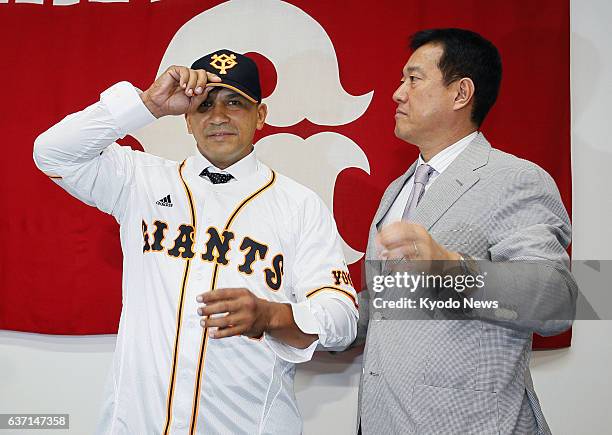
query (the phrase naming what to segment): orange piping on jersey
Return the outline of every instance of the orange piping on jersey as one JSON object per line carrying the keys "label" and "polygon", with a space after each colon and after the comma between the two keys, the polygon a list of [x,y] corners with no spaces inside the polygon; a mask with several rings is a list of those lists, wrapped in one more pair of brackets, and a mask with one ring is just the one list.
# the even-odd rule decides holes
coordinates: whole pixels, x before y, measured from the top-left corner
{"label": "orange piping on jersey", "polygon": [[329,286],[324,286],[326,287],[321,287],[313,290],[309,292],[306,294],[306,298],[309,298],[320,292],[325,291],[335,291],[349,297],[352,301],[356,308],[358,305],[356,298],[349,292],[343,289],[335,287]]}
{"label": "orange piping on jersey", "polygon": [[[185,260],[185,269],[182,281],[178,307],[177,308],[177,322],[171,372],[167,398],[167,405],[166,420],[164,428],[164,435],[168,434],[170,429],[172,417],[172,407],[176,374],[176,370],[182,318],[185,290],[187,284],[190,267],[191,257]],[[193,229],[193,240],[196,241],[196,217],[194,204],[192,195],[188,186],[183,177],[182,172],[185,162],[184,160],[178,168],[179,174],[185,190],[189,205]]]}
{"label": "orange piping on jersey", "polygon": [[[197,423],[197,417],[199,409],[199,403],[202,375],[205,365],[205,356],[208,340],[208,328],[204,328],[203,332],[197,369],[196,381],[195,385],[192,411],[192,415],[190,427],[190,435],[195,434]],[[230,216],[223,231],[228,231],[234,219],[243,208],[249,202],[273,185],[276,179],[276,173],[271,170],[271,179],[263,186],[240,203]],[[215,290],[219,267],[219,263],[216,263],[213,271],[213,275],[211,280],[210,291]]]}
{"label": "orange piping on jersey", "polygon": [[271,169],[271,177],[269,181],[263,186],[240,203],[231,215],[226,224],[224,231],[228,231],[233,221],[237,215],[246,204],[273,185],[276,179],[276,173]]}

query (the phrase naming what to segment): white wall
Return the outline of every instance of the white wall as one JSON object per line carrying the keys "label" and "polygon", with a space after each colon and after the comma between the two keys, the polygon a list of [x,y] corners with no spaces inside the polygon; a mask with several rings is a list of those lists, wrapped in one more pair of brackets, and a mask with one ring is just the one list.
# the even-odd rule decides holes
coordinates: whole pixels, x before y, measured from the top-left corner
{"label": "white wall", "polygon": [[[612,17],[612,3],[606,0],[572,0],[571,5],[571,84],[572,108],[573,230],[573,258],[580,260],[612,260],[610,245],[612,241],[612,176],[612,149],[609,136],[610,104],[612,97],[612,50],[609,24]],[[531,366],[535,385],[545,414],[553,432],[557,434],[606,434],[612,432],[612,321],[576,321],[573,330],[573,345],[570,349],[534,353]]]}
{"label": "white wall", "polygon": [[[574,0],[571,4],[572,139],[574,194],[574,237],[573,254],[576,259],[612,259],[609,247],[612,237],[612,147],[608,147],[609,103],[612,99],[612,49],[609,28],[612,6],[607,0]],[[71,420],[70,434],[86,434],[91,432],[96,420],[104,381],[114,347],[115,336],[63,337],[0,331],[0,412],[22,412],[69,413]],[[574,327],[574,343],[571,349],[535,353],[531,365],[535,385],[551,428],[555,434],[609,434],[612,427],[612,321],[577,321]],[[352,434],[356,413],[357,384],[360,370],[360,355],[351,354],[338,357],[321,355],[314,361],[300,367],[296,381],[296,392],[305,421],[305,434],[321,433]],[[55,431],[18,431],[22,434],[62,433]]]}

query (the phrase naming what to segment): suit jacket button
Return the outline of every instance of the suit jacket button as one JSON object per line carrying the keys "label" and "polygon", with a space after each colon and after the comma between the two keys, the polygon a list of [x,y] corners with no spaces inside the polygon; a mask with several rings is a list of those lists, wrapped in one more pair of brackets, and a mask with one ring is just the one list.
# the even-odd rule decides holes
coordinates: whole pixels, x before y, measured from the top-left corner
{"label": "suit jacket button", "polygon": [[515,320],[518,318],[518,314],[514,311],[509,309],[503,308],[497,308],[494,313],[497,318],[505,320]]}

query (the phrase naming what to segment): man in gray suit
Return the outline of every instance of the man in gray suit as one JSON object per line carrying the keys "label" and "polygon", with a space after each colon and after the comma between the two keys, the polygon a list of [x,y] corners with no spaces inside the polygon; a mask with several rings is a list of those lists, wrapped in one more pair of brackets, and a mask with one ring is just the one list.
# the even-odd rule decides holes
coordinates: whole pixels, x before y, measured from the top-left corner
{"label": "man in gray suit", "polygon": [[[410,39],[413,52],[403,70],[403,81],[392,97],[397,104],[395,136],[420,148],[420,158],[386,190],[371,227],[366,257],[368,289],[361,292],[358,340],[366,340],[363,372],[360,389],[360,429],[363,434],[550,434],[531,381],[529,364],[533,332],[551,336],[571,327],[577,292],[566,251],[571,239],[570,222],[554,181],[541,167],[491,147],[479,128],[496,99],[501,81],[501,61],[496,46],[476,33],[458,29],[435,29],[418,32]],[[372,281],[393,269],[394,259],[417,261],[429,272],[444,270],[440,264],[456,264],[464,274],[485,277],[485,286],[465,292],[450,288],[456,299],[492,303],[487,309],[460,310],[463,317],[453,317],[456,311],[439,308],[413,320],[393,320],[388,311],[376,311],[374,300],[382,294],[373,290]]]}

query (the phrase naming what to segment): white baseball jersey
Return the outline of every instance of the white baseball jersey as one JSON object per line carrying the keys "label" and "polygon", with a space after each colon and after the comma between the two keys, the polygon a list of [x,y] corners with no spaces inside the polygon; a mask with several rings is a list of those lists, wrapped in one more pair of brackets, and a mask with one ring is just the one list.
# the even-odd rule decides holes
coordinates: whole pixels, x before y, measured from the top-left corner
{"label": "white baseball jersey", "polygon": [[[178,163],[120,146],[113,141],[154,120],[129,82],[121,82],[103,93],[101,101],[66,118],[36,139],[34,158],[39,168],[72,195],[114,216],[119,223],[123,255],[123,304],[116,347],[98,432],[106,434],[205,433],[301,433],[301,420],[293,392],[294,363],[309,360],[316,346],[339,350],[352,342],[356,332],[355,294],[342,253],[335,223],[326,206],[313,192],[263,165],[252,153],[241,161],[243,175],[231,183],[215,185],[199,176],[207,162],[200,154]],[[306,333],[318,333],[320,338],[307,349],[295,349],[266,334],[259,340],[242,336],[213,340],[199,324],[196,295],[222,287],[247,287],[258,297],[291,304],[296,323]]]}

